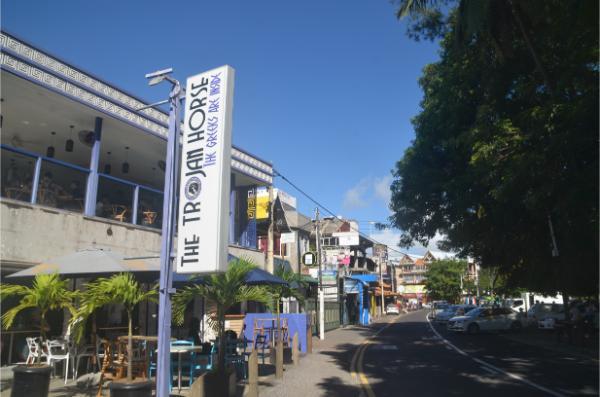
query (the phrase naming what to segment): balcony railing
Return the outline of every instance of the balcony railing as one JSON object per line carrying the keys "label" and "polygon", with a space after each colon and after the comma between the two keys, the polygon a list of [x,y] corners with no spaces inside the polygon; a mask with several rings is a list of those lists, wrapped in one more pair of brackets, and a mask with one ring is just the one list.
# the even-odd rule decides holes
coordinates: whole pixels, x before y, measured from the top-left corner
{"label": "balcony railing", "polygon": [[[90,169],[79,166],[6,145],[1,145],[1,197],[82,213],[84,212]],[[104,218],[157,228],[162,228],[162,205],[163,195],[162,191],[105,174],[99,173],[95,215]]]}

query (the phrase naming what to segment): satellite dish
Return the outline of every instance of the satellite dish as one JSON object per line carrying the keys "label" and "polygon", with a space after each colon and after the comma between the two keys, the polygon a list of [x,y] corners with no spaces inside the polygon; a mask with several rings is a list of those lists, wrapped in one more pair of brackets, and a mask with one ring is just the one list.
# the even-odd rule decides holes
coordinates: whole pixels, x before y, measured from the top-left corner
{"label": "satellite dish", "polygon": [[80,142],[85,145],[89,147],[92,147],[94,143],[94,131],[83,130],[78,132],[78,137]]}
{"label": "satellite dish", "polygon": [[165,161],[161,160],[160,159],[157,163],[159,169],[164,172],[166,168],[166,164]]}

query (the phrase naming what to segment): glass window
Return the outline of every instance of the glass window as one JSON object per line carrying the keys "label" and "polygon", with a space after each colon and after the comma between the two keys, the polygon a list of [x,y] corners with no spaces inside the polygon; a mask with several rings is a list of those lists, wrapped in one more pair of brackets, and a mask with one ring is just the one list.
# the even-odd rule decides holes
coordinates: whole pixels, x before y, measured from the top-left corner
{"label": "glass window", "polygon": [[83,171],[44,160],[42,163],[39,182],[36,202],[39,204],[72,211],[83,212],[84,206],[86,186],[88,173]]}
{"label": "glass window", "polygon": [[141,188],[139,190],[138,203],[137,224],[150,227],[161,228],[162,226],[162,216],[163,194]]}
{"label": "glass window", "polygon": [[1,193],[2,197],[25,201],[30,201],[32,188],[33,177],[35,170],[36,159],[32,157],[17,153],[2,148],[1,155]]}
{"label": "glass window", "polygon": [[134,191],[134,186],[108,178],[100,174],[99,178],[97,198],[96,209],[96,216],[116,220],[123,222],[132,222],[132,207]]}

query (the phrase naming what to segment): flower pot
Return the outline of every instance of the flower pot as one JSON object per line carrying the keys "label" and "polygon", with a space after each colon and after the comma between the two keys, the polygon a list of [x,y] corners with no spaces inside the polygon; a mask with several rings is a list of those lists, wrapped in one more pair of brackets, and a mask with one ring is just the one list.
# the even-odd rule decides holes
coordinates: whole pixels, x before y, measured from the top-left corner
{"label": "flower pot", "polygon": [[109,388],[111,397],[151,397],[154,387],[154,383],[151,381],[147,381],[135,381],[131,382],[121,381],[115,381],[111,382]]}
{"label": "flower pot", "polygon": [[45,365],[18,365],[13,368],[13,383],[11,391],[11,397],[20,397],[24,396],[31,397],[48,397],[49,392],[50,375],[52,371],[52,367]]}

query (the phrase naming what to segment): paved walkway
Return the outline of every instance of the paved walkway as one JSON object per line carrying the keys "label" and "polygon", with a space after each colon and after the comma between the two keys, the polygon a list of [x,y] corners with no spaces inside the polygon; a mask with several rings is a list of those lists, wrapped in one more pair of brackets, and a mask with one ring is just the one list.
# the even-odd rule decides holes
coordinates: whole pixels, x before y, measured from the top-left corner
{"label": "paved walkway", "polygon": [[348,397],[360,395],[361,391],[357,381],[350,376],[350,364],[356,348],[368,337],[374,334],[377,329],[394,320],[397,316],[380,318],[368,327],[351,326],[334,330],[326,333],[325,340],[313,339],[313,353],[303,356],[297,366],[291,365],[286,366],[283,379],[277,379],[273,376],[259,378],[259,396],[264,397],[306,397],[336,395],[343,395]]}

